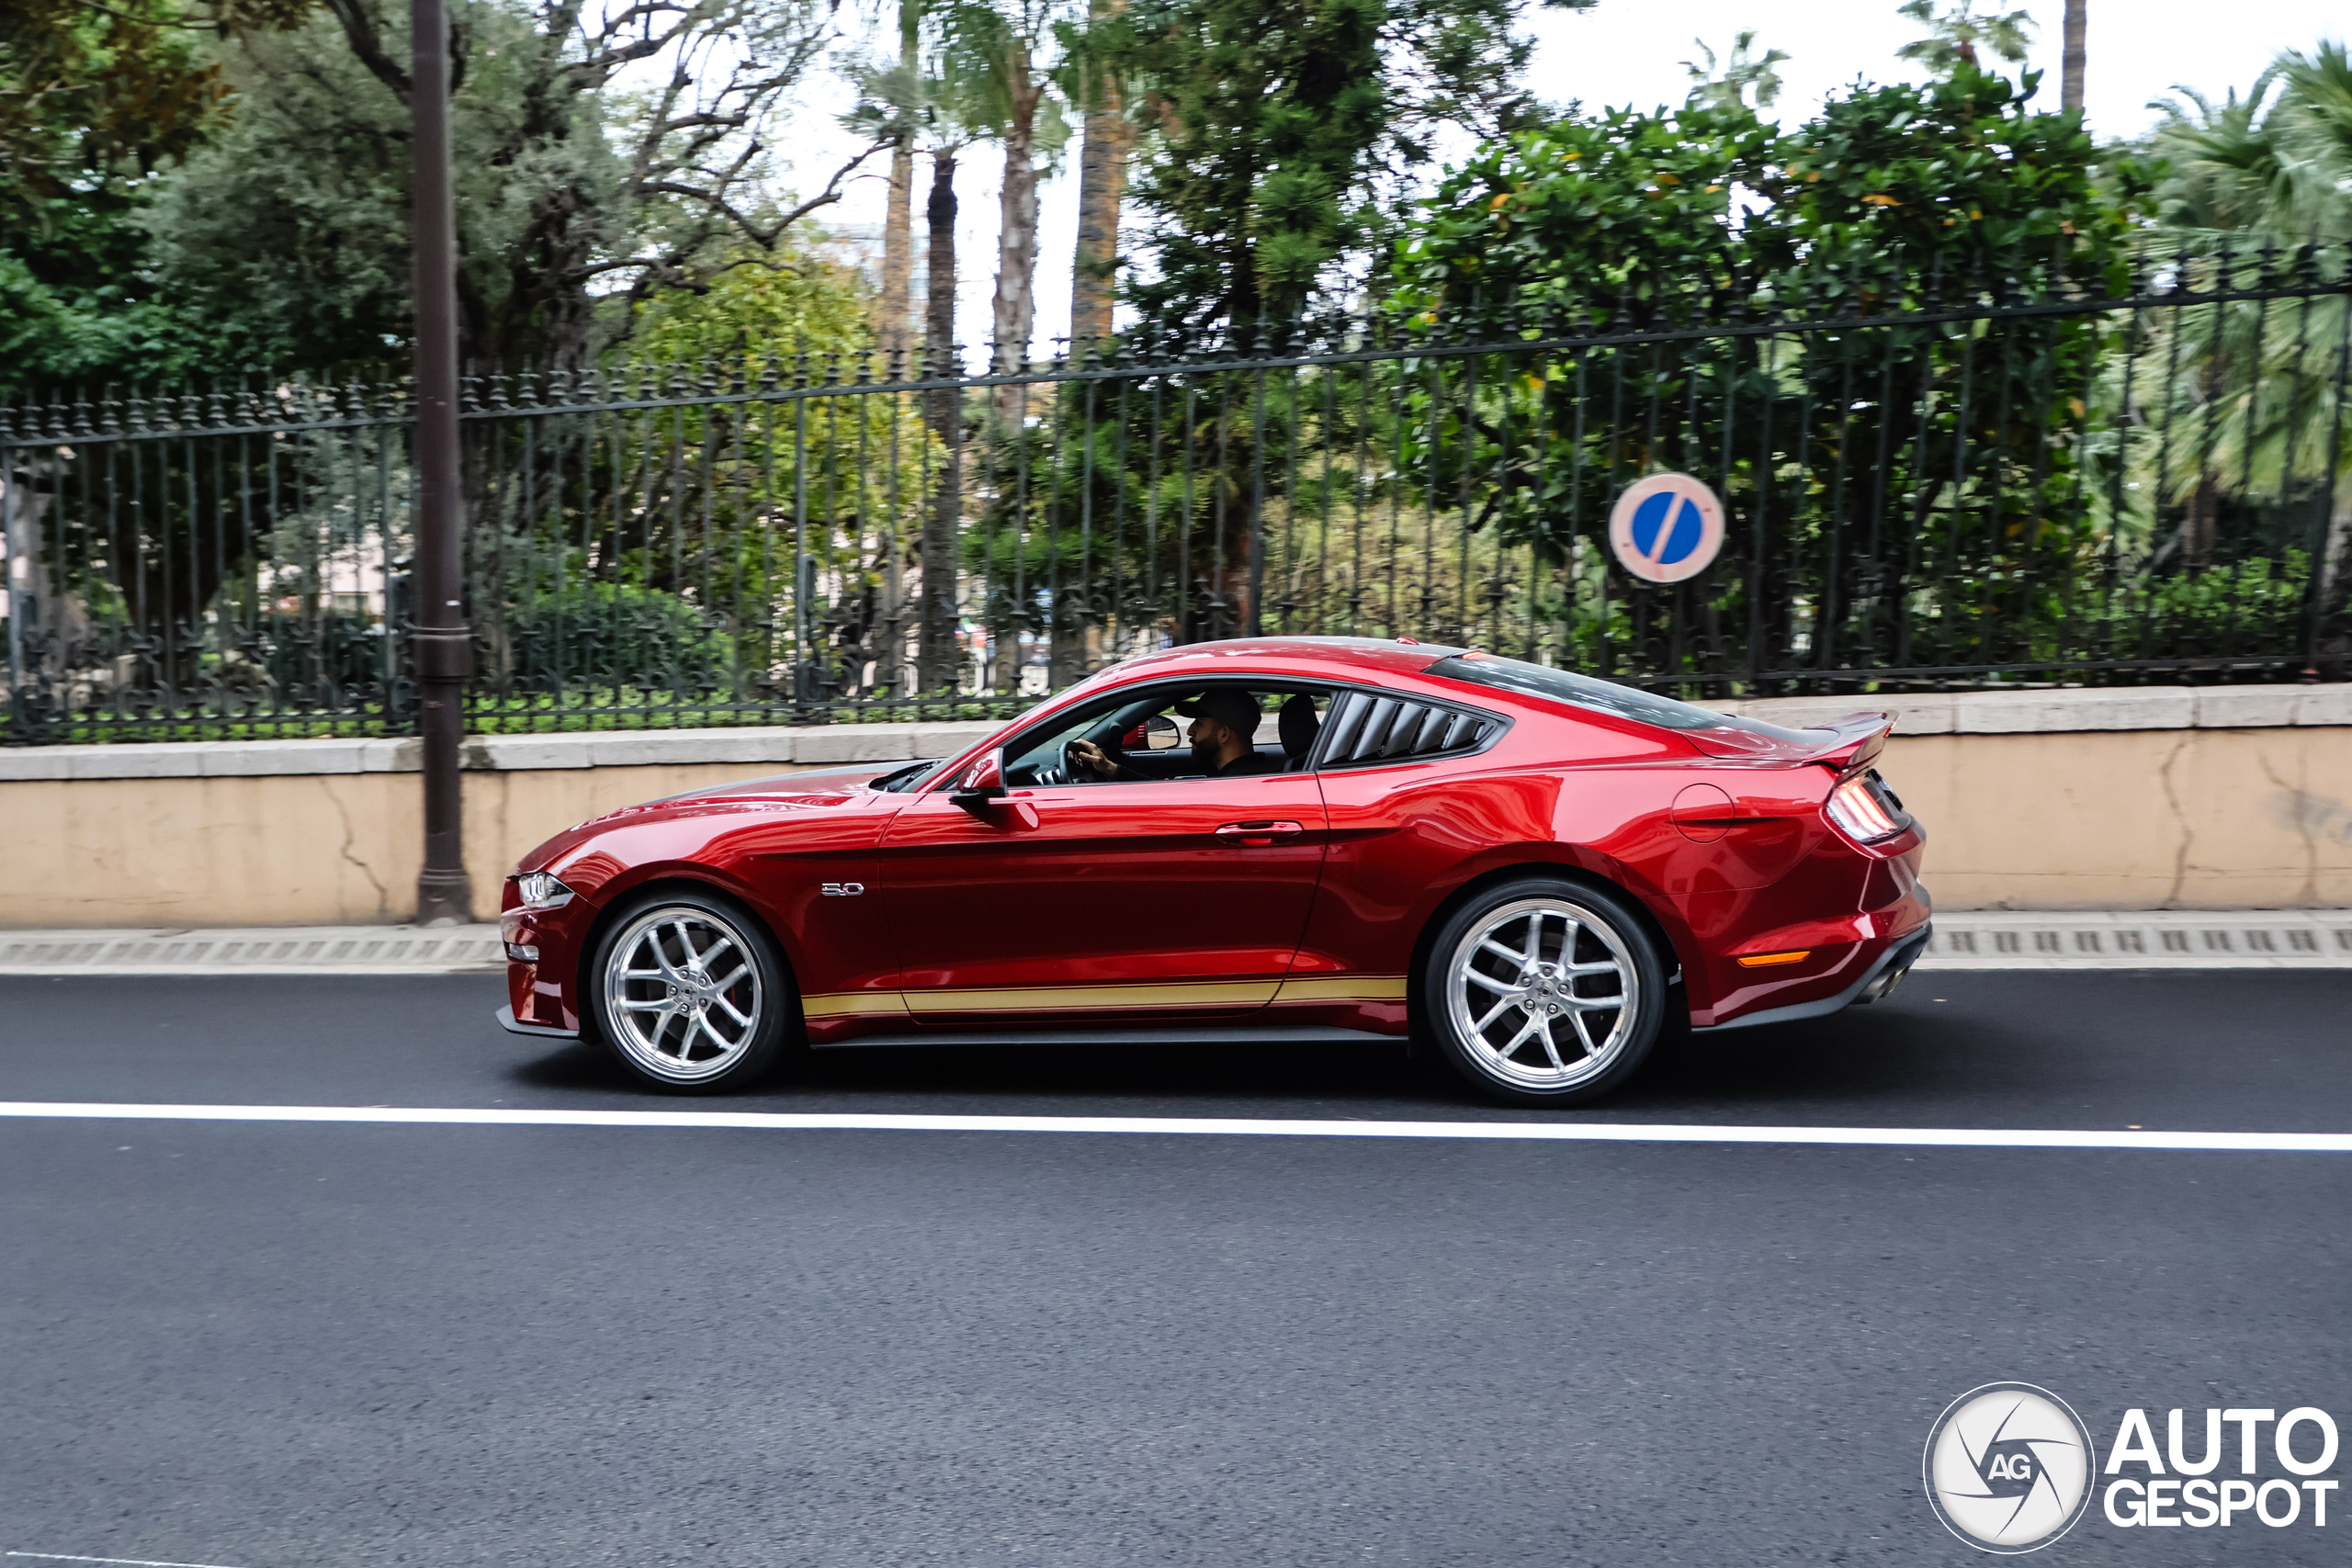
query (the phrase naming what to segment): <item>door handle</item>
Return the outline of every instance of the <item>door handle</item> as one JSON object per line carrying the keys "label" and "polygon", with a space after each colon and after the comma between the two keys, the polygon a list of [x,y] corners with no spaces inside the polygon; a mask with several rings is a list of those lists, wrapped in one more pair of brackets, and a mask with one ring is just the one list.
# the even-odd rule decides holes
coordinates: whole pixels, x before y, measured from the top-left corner
{"label": "door handle", "polygon": [[1263,820],[1225,824],[1215,829],[1216,836],[1225,842],[1244,847],[1261,847],[1301,835],[1305,830],[1301,823],[1286,820]]}

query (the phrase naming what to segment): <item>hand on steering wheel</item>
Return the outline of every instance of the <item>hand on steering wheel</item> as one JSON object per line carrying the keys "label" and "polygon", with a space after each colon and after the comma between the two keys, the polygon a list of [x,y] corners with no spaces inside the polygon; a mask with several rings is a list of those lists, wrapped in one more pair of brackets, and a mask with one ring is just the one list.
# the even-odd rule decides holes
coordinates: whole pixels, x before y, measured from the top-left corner
{"label": "hand on steering wheel", "polygon": [[1079,739],[1067,743],[1062,751],[1064,769],[1072,782],[1098,782],[1114,776],[1117,763],[1092,741]]}

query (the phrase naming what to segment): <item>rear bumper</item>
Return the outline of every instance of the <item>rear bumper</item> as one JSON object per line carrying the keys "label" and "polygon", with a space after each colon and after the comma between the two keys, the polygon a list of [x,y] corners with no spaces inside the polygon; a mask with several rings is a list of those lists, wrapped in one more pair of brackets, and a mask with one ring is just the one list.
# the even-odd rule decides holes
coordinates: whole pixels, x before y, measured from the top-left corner
{"label": "rear bumper", "polygon": [[524,1022],[517,1019],[511,1006],[502,1006],[492,1014],[501,1027],[513,1033],[537,1037],[568,1040],[578,1040],[580,1032],[576,1030]]}
{"label": "rear bumper", "polygon": [[1930,921],[1894,942],[1854,982],[1839,993],[1815,1000],[1747,1013],[1719,1024],[1692,1030],[1692,1033],[1710,1033],[1765,1024],[1796,1021],[1829,1015],[1857,1003],[1873,1001],[1892,993],[1925,950],[1933,931]]}

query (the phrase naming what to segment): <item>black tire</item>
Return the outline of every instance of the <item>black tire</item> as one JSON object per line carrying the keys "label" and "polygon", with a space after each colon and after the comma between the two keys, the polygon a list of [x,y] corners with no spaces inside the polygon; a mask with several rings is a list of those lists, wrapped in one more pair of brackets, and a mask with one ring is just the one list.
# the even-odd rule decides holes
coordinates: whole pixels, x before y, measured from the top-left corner
{"label": "black tire", "polygon": [[1421,977],[1422,1023],[1457,1073],[1491,1096],[1513,1104],[1560,1107],[1592,1102],[1623,1085],[1649,1054],[1670,1006],[1667,967],[1645,924],[1626,895],[1600,886],[1559,877],[1529,875],[1485,888],[1453,914],[1435,933]]}
{"label": "black tire", "polygon": [[[593,1034],[625,1070],[647,1089],[673,1094],[718,1094],[747,1089],[769,1072],[800,1032],[799,999],[785,958],[765,927],[732,899],[702,889],[653,888],[625,902],[608,921],[583,977],[584,1002]],[[736,953],[743,959],[740,970],[725,967]]]}

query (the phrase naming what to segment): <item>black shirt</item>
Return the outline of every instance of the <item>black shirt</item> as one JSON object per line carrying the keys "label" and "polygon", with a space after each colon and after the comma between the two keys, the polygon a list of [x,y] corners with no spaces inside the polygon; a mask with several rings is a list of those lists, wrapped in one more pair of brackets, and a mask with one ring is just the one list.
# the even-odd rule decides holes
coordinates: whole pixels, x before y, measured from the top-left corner
{"label": "black shirt", "polygon": [[[1245,752],[1205,776],[1218,778],[1226,778],[1276,773],[1284,771],[1284,761],[1265,756],[1252,750]],[[1141,773],[1130,767],[1124,757],[1118,757],[1116,770],[1109,778],[1115,781],[1142,782],[1188,775],[1168,775]]]}

